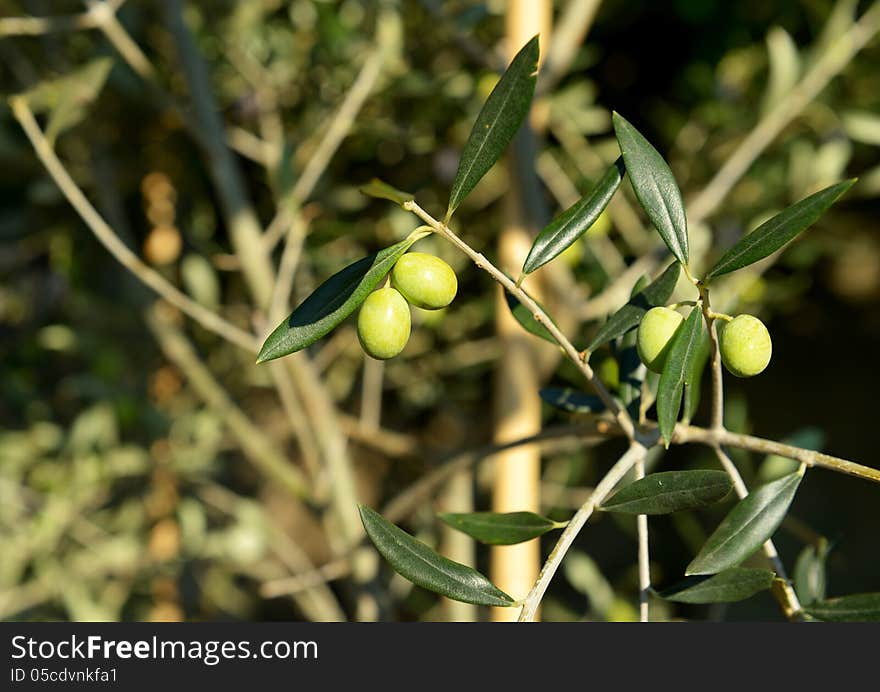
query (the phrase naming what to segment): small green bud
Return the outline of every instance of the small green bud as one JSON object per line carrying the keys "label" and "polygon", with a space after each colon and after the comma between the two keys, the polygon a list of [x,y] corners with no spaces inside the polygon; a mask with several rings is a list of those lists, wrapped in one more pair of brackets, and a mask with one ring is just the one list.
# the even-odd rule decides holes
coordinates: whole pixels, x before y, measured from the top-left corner
{"label": "small green bud", "polygon": [[411,304],[419,308],[433,310],[445,307],[451,303],[457,292],[457,278],[452,268],[440,258],[424,253],[410,252],[403,255],[396,263],[391,274],[392,284],[407,300]]}
{"label": "small green bud", "polygon": [[679,313],[666,307],[654,307],[644,315],[638,328],[637,341],[637,349],[640,359],[648,369],[656,373],[662,373],[665,363],[671,340],[683,319]]}
{"label": "small green bud", "polygon": [[411,327],[411,318],[409,306],[403,296],[393,288],[387,287],[375,291],[369,295],[362,305],[358,316],[357,327],[358,336],[363,350],[371,357],[382,360],[392,358],[401,352],[409,339]]}
{"label": "small green bud", "polygon": [[727,323],[720,326],[719,343],[722,362],[733,375],[743,378],[757,375],[765,369],[770,361],[772,353],[772,341],[766,326],[756,317],[743,313]]}

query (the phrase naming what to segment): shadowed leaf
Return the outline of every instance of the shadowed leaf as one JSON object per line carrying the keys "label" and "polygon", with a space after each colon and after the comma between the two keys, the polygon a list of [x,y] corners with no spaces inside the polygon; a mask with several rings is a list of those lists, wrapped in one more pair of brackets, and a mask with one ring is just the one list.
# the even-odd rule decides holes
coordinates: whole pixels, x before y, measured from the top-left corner
{"label": "shadowed leaf", "polygon": [[761,569],[735,567],[710,576],[689,577],[675,585],[657,593],[660,597],[666,600],[685,603],[700,604],[734,602],[744,600],[759,592],[770,588],[775,577],[775,573],[769,570]]}
{"label": "shadowed leaf", "polygon": [[658,152],[638,130],[619,114],[615,112],[612,117],[615,134],[636,196],[651,222],[657,230],[669,249],[678,261],[686,265],[688,261],[688,240],[686,216],[680,190],[668,165]]}
{"label": "shadowed leaf", "polygon": [[553,407],[572,413],[597,413],[605,410],[605,405],[598,396],[581,392],[568,388],[543,388],[538,392],[541,399]]}
{"label": "shadowed leaf", "polygon": [[523,265],[522,274],[530,274],[556,257],[569,247],[592,226],[606,207],[619,187],[625,171],[623,159],[619,158],[607,171],[594,188],[589,193],[550,222],[537,237]]}
{"label": "shadowed leaf", "polygon": [[515,319],[526,331],[556,345],[556,341],[544,325],[538,322],[531,311],[509,292],[505,291],[505,298],[507,305]]}
{"label": "shadowed leaf", "polygon": [[786,514],[802,479],[801,472],[795,472],[773,482],[763,485],[740,501],[725,517],[686,570],[686,575],[713,574],[737,565],[751,555],[774,533]]}
{"label": "shadowed leaf", "polygon": [[725,472],[710,470],[696,470],[694,471],[676,471],[653,473],[622,488],[602,504],[602,510],[634,514],[665,514],[677,511],[707,507],[724,499],[732,488],[732,483]]}
{"label": "shadowed leaf", "polygon": [[693,367],[693,361],[698,355],[702,322],[702,315],[699,308],[693,308],[689,316],[679,327],[672,338],[663,372],[660,379],[656,401],[660,431],[667,448],[679,414],[684,386]]}
{"label": "shadowed leaf", "polygon": [[555,522],[532,512],[495,513],[489,512],[465,513],[464,514],[448,513],[438,515],[440,519],[453,528],[466,534],[483,543],[494,545],[512,545],[533,539],[561,526]]}
{"label": "shadowed leaf", "polygon": [[829,599],[812,604],[804,609],[809,616],[819,620],[833,622],[880,622],[880,593],[867,593],[863,594],[856,594]]}
{"label": "shadowed leaf", "polygon": [[706,276],[705,280],[740,269],[763,259],[780,249],[815,222],[835,201],[855,183],[855,178],[831,186],[814,194],[787,208],[744,237],[724,254]]}
{"label": "shadowed leaf", "polygon": [[538,36],[534,36],[515,56],[488,98],[477,118],[463,150],[457,173],[453,182],[446,216],[447,220],[485,174],[499,158],[518,130],[530,108],[536,81],[539,52]]}
{"label": "shadowed leaf", "polygon": [[372,509],[361,505],[359,509],[362,521],[367,534],[378,550],[396,571],[413,583],[454,600],[476,604],[502,607],[515,605],[513,599],[493,585],[486,577],[472,568],[447,559],[385,519]]}

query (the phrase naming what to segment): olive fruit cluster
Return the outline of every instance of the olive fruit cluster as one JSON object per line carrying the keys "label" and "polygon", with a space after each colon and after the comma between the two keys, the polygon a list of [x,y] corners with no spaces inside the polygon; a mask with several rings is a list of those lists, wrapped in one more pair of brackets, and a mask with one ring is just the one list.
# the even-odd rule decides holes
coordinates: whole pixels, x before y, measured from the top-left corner
{"label": "olive fruit cluster", "polygon": [[395,264],[391,272],[391,285],[372,292],[363,303],[358,316],[357,331],[362,348],[371,357],[383,360],[395,357],[403,350],[410,336],[411,326],[410,304],[426,310],[436,310],[448,306],[457,294],[457,278],[452,268],[443,260],[425,253],[411,252],[403,255]]}
{"label": "olive fruit cluster", "polygon": [[[753,315],[743,314],[727,321],[719,321],[719,345],[722,362],[731,374],[743,378],[757,375],[768,366],[772,353],[772,341],[766,326]],[[683,321],[683,317],[676,311],[667,307],[654,307],[643,316],[637,333],[637,349],[640,359],[648,369],[656,373],[662,373],[673,336]]]}

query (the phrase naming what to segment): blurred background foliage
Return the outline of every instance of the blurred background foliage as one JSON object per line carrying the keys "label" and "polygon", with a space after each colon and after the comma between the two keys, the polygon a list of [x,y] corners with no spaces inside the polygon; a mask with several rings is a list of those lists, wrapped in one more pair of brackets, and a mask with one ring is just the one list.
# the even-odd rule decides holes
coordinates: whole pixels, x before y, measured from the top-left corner
{"label": "blurred background foliage", "polygon": [[[368,584],[349,579],[345,569],[325,587],[279,596],[270,586],[331,560],[341,549],[340,531],[324,495],[296,501],[243,447],[242,437],[258,435],[290,465],[305,469],[307,443],[292,432],[265,365],[167,308],[156,313],[153,296],[98,244],[49,178],[8,109],[0,109],[0,617],[18,619],[352,619],[366,595],[376,599],[375,616],[394,620],[444,619],[446,603],[379,568]],[[739,308],[765,317],[774,339],[774,362],[759,379],[727,382],[729,427],[787,440],[876,466],[876,360],[880,342],[880,41],[875,40],[777,137],[709,219],[699,242],[723,249],[774,211],[841,177],[860,176],[858,186],[773,266],[737,287]],[[535,106],[541,129],[535,162],[542,201],[553,212],[573,201],[615,156],[609,111],[624,113],[669,159],[687,199],[695,196],[744,137],[867,5],[849,0],[669,0],[605,0],[569,68]],[[0,36],[0,91],[25,93],[70,172],[125,243],[191,297],[247,330],[253,328],[251,303],[206,162],[184,120],[190,89],[161,4],[129,0],[117,16],[149,67],[146,77],[115,49],[110,33],[92,28]],[[502,50],[505,2],[409,0],[384,6],[397,23],[384,47],[390,54],[371,94],[302,209],[310,224],[289,305],[345,264],[406,235],[417,224],[403,211],[359,194],[357,187],[375,175],[415,194],[424,208],[440,212],[471,124],[495,80]],[[379,3],[357,0],[215,0],[185,5],[185,19],[207,64],[210,82],[261,224],[269,225],[320,142],[373,46]],[[427,238],[419,247],[451,262],[460,277],[460,297],[442,313],[418,313],[408,349],[381,372],[381,416],[365,385],[364,360],[350,323],[313,347],[312,362],[341,416],[361,501],[378,507],[455,451],[491,440],[491,372],[500,350],[493,329],[495,287],[441,241]],[[818,470],[808,475],[778,542],[787,564],[822,536],[830,539],[829,594],[879,589],[877,487]],[[635,522],[608,515],[586,527],[544,603],[545,619],[631,619],[637,590]],[[568,299],[549,297],[556,310],[572,314],[658,243],[625,199],[561,264]],[[595,446],[558,445],[545,451],[543,496],[547,513],[566,519],[618,449],[614,442]],[[660,585],[676,578],[723,510],[651,520],[652,570]],[[461,208],[457,222],[472,244],[491,254],[510,180],[498,165]],[[769,595],[724,608],[658,606],[653,616],[781,619]],[[73,0],[0,0],[0,18],[80,15],[85,6]],[[437,544],[436,504],[427,500],[402,524],[425,541]],[[666,468],[712,465],[710,451],[686,446],[653,461]],[[784,473],[786,461],[736,456],[750,483]],[[481,463],[475,476],[477,508],[485,509],[491,466]],[[618,301],[571,332],[582,344]],[[231,401],[254,426],[236,434],[228,422]],[[578,386],[576,374],[562,366],[543,381]],[[195,384],[201,376],[220,386],[220,399]],[[547,423],[568,418],[547,408]]]}

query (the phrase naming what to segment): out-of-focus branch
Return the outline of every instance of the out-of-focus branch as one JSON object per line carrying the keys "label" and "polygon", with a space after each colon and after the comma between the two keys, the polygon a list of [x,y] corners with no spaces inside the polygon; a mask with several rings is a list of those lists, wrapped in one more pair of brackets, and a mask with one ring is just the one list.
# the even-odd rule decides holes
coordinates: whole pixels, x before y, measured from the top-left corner
{"label": "out-of-focus branch", "polygon": [[539,94],[549,93],[568,71],[592,25],[602,0],[569,0],[563,9],[556,24],[549,46],[546,59],[536,87]]}

